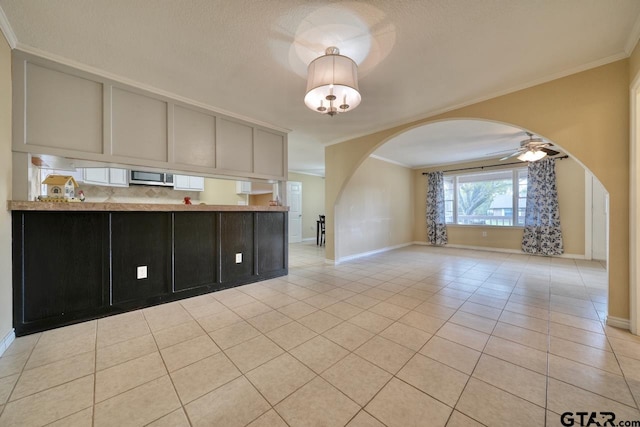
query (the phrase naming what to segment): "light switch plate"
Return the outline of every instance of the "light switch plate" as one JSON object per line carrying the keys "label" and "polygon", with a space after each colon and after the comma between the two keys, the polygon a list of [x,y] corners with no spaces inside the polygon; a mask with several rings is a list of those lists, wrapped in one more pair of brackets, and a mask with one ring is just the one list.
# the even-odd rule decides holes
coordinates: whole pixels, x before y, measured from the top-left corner
{"label": "light switch plate", "polygon": [[242,263],[242,253],[236,253],[235,257],[235,261],[237,264]]}
{"label": "light switch plate", "polygon": [[137,279],[146,279],[147,277],[147,266],[138,266],[137,269]]}

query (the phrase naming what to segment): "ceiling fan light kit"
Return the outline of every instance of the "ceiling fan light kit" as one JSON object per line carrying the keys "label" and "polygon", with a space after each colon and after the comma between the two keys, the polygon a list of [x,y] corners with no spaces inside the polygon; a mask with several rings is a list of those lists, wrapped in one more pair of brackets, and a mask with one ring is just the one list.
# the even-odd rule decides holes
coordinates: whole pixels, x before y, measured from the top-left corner
{"label": "ceiling fan light kit", "polygon": [[309,64],[308,71],[306,95],[304,101],[309,109],[332,116],[336,114],[353,110],[360,104],[361,96],[358,89],[357,70],[357,65],[351,58],[341,55],[337,47],[328,47],[323,56],[317,58]]}
{"label": "ceiling fan light kit", "polygon": [[526,151],[518,156],[518,160],[524,161],[531,162],[537,161],[547,156],[548,155],[544,151],[531,149]]}
{"label": "ceiling fan light kit", "polygon": [[529,138],[520,142],[520,148],[514,152],[500,159],[502,161],[517,156],[517,159],[522,161],[531,162],[537,161],[548,155],[553,156],[561,153],[549,148],[553,144],[545,142],[542,138],[538,137],[534,138],[532,133],[526,132]]}

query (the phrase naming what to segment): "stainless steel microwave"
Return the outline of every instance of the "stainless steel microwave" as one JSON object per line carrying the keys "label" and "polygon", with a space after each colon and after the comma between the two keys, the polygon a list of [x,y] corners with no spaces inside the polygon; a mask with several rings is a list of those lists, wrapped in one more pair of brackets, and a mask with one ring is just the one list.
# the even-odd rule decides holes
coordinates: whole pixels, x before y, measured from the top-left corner
{"label": "stainless steel microwave", "polygon": [[174,178],[173,174],[169,173],[157,172],[137,171],[131,170],[129,183],[132,184],[146,185],[163,186],[174,186]]}

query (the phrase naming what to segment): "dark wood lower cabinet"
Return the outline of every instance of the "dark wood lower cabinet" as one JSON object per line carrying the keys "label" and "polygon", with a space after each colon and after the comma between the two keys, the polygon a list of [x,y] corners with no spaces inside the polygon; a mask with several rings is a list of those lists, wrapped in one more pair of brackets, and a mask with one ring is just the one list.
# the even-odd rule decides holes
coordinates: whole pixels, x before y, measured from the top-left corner
{"label": "dark wood lower cabinet", "polygon": [[[13,211],[13,251],[14,327],[18,336],[121,312],[288,274],[287,231],[287,212],[161,212]],[[147,267],[147,278],[138,279],[137,267]],[[241,260],[235,257],[241,253]]]}

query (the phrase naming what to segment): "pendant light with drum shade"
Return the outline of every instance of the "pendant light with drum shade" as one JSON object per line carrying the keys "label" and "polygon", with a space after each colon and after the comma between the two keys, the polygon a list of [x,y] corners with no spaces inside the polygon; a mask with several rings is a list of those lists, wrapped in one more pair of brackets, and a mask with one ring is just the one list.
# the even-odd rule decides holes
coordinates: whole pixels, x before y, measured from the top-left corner
{"label": "pendant light with drum shade", "polygon": [[358,88],[357,71],[357,65],[351,58],[341,55],[338,47],[330,47],[325,50],[325,55],[318,57],[308,65],[307,92],[304,101],[309,108],[315,111],[332,116],[352,110],[360,104],[361,98]]}

